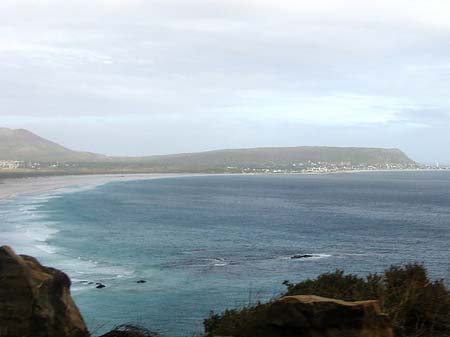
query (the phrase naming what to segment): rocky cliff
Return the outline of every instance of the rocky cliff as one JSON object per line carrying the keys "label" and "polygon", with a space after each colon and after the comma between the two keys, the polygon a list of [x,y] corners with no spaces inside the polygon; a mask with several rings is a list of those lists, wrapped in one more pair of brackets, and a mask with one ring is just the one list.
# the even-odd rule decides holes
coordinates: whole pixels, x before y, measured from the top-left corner
{"label": "rocky cliff", "polygon": [[36,259],[26,256],[16,255],[11,248],[4,246],[0,248],[0,337],[87,337],[89,334],[82,317],[78,309],[71,298],[70,291],[71,282],[67,275],[55,269],[42,266]]}

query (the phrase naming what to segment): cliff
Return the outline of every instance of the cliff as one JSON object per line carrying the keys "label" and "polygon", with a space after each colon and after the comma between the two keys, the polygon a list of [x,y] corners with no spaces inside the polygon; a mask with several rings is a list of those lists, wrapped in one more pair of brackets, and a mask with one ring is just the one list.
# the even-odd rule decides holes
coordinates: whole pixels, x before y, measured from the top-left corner
{"label": "cliff", "polygon": [[87,337],[89,334],[82,317],[70,294],[70,280],[66,274],[55,269],[42,266],[37,260],[31,257],[16,255],[11,248],[4,246],[0,248],[0,336],[5,337]]}

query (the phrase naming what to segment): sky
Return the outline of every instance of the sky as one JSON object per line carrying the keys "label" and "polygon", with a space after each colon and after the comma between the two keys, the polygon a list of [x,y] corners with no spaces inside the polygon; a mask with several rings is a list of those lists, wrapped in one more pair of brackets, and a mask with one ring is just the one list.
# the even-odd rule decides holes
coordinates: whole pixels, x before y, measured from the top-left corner
{"label": "sky", "polygon": [[224,148],[313,145],[391,147],[400,148],[415,160],[424,163],[450,163],[450,1],[432,0],[313,0],[63,0],[0,0],[0,127],[25,128],[70,148],[114,155],[144,155],[199,151]]}

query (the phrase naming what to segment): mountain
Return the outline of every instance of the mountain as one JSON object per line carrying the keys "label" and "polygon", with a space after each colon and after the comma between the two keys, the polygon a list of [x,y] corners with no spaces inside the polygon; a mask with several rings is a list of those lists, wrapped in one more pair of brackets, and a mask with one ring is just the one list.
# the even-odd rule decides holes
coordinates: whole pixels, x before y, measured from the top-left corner
{"label": "mountain", "polygon": [[0,160],[14,160],[29,161],[52,162],[93,162],[106,159],[105,156],[84,152],[79,152],[68,149],[60,145],[40,137],[29,131],[22,129],[16,129],[0,128]]}
{"label": "mountain", "polygon": [[77,163],[76,167],[97,171],[110,171],[117,170],[126,171],[173,172],[210,172],[241,171],[250,168],[257,171],[267,169],[287,169],[292,170],[293,167],[311,167],[323,165],[344,167],[373,166],[377,167],[414,165],[416,163],[398,149],[343,147],[313,147],[309,146],[219,150],[206,152],[140,157],[110,157],[92,153],[74,151],[40,137],[26,130],[21,129],[17,130],[0,128],[0,160],[18,160],[27,162],[31,161],[45,163]]}
{"label": "mountain", "polygon": [[359,165],[381,165],[385,164],[398,165],[413,165],[416,163],[398,149],[365,148],[351,147],[316,147],[305,146],[301,147],[283,147],[223,150],[194,153],[148,157],[141,158],[141,161],[145,163],[164,166],[169,169],[176,169],[198,171],[209,169],[232,167],[239,168],[253,167],[254,168],[265,168],[286,167],[301,164],[307,165],[309,162],[334,164],[339,165],[348,164],[356,166]]}

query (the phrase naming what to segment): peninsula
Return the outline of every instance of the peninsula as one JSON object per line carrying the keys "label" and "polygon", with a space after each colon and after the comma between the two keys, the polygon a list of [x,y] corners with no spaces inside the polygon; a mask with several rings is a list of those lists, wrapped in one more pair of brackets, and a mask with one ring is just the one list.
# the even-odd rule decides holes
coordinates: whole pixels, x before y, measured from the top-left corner
{"label": "peninsula", "polygon": [[423,168],[399,149],[348,147],[305,146],[295,147],[268,147],[262,148],[217,150],[204,152],[136,157],[114,157],[94,153],[75,151],[43,138],[29,131],[22,129],[0,128],[0,176],[79,174],[138,173],[325,173],[354,171],[418,169]]}

